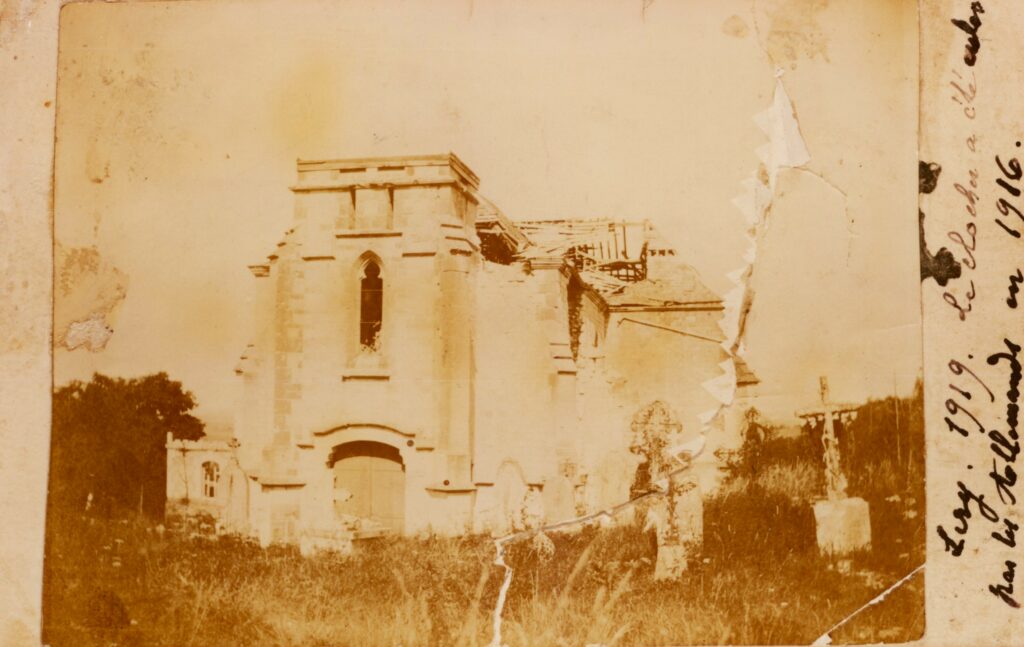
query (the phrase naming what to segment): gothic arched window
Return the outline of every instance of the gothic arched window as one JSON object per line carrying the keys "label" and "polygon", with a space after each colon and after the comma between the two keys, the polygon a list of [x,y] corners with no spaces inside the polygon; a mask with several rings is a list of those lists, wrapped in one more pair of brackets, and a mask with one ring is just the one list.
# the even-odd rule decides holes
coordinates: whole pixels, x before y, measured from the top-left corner
{"label": "gothic arched window", "polygon": [[203,495],[208,498],[214,498],[216,495],[216,487],[220,477],[218,463],[207,461],[202,464],[203,482]]}
{"label": "gothic arched window", "polygon": [[364,267],[360,293],[360,342],[361,346],[375,351],[379,344],[379,340],[382,323],[383,283],[380,266],[376,262],[371,260]]}

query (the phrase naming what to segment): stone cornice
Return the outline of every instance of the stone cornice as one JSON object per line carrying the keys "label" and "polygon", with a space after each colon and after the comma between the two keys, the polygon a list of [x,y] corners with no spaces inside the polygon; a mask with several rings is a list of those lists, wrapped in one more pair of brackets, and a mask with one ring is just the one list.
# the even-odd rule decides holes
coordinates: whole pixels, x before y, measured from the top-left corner
{"label": "stone cornice", "polygon": [[398,230],[380,230],[358,229],[350,230],[335,230],[334,234],[335,238],[374,238],[397,237],[403,236],[403,232]]}
{"label": "stone cornice", "polygon": [[333,170],[343,172],[378,170],[393,170],[410,167],[435,166],[448,166],[467,183],[475,189],[479,184],[479,178],[459,157],[451,152],[442,154],[374,157],[318,160],[297,160],[297,168],[298,172]]}
{"label": "stone cornice", "polygon": [[412,178],[407,180],[385,180],[366,182],[338,182],[304,185],[293,185],[289,187],[290,191],[297,193],[332,191],[344,191],[364,189],[378,189],[412,187],[447,186],[459,186],[468,191],[468,185],[460,180],[439,178],[421,179]]}

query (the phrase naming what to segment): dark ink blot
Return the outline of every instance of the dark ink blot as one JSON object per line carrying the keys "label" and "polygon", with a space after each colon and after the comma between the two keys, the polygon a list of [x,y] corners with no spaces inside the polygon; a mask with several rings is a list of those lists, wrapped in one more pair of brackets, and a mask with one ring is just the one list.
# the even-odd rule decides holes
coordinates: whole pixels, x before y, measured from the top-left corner
{"label": "dark ink blot", "polygon": [[[941,286],[946,286],[949,281],[960,277],[962,272],[961,265],[947,248],[942,247],[934,255],[929,251],[925,238],[925,231],[924,224],[925,214],[919,210],[919,226],[920,268],[922,281],[932,278]],[[937,186],[939,176],[941,172],[941,165],[934,163],[919,161],[919,193],[928,194],[933,192]]]}
{"label": "dark ink blot", "polygon": [[935,163],[930,163],[919,160],[919,193],[925,194],[929,194],[933,192],[937,186],[939,174],[941,173],[941,166]]}
{"label": "dark ink blot", "polygon": [[947,248],[942,247],[934,255],[928,250],[925,238],[924,225],[925,214],[919,210],[919,236],[921,277],[922,281],[932,278],[941,286],[946,286],[949,281],[960,277],[962,272],[961,265]]}

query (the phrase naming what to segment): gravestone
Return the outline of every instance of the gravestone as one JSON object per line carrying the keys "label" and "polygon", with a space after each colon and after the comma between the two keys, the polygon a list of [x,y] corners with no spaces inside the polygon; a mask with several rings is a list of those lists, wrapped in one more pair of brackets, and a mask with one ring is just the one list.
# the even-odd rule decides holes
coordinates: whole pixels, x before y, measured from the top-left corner
{"label": "gravestone", "polygon": [[823,553],[835,555],[847,554],[859,549],[870,548],[871,534],[868,503],[864,499],[855,497],[821,501],[814,504],[814,510],[816,525],[816,536],[819,548]]}
{"label": "gravestone", "polygon": [[691,548],[699,546],[703,536],[703,500],[696,482],[691,476],[678,474],[671,477],[665,495],[652,500],[647,508],[644,531],[653,530],[656,534],[658,551],[655,566],[654,580],[677,579],[686,568]]}
{"label": "gravestone", "polygon": [[835,431],[835,421],[845,419],[852,419],[856,411],[856,406],[836,404],[830,401],[827,377],[822,376],[820,380],[820,392],[821,406],[797,412],[797,416],[814,424],[820,421],[823,425],[822,441],[824,454],[826,485],[826,499],[815,503],[813,507],[816,525],[816,537],[819,549],[822,553],[832,555],[844,555],[857,550],[870,548],[871,538],[869,507],[866,501],[858,497],[848,497],[846,493],[847,482],[841,468],[838,443]]}
{"label": "gravestone", "polygon": [[654,576],[656,580],[678,578],[687,565],[688,551],[702,542],[703,501],[693,476],[684,472],[685,466],[672,458],[668,449],[679,444],[682,427],[665,403],[656,400],[635,415],[631,427],[633,438],[630,450],[640,458],[629,493],[632,500],[645,497],[638,505],[638,511],[644,514],[644,530],[654,530],[657,541],[657,556]]}

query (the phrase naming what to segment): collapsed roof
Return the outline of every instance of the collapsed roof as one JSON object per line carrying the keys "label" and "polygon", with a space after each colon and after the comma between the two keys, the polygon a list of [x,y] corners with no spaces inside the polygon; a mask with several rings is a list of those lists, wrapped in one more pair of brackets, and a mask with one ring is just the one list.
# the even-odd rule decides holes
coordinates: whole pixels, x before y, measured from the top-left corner
{"label": "collapsed roof", "polygon": [[[484,257],[488,261],[507,265],[516,262],[536,263],[562,259],[575,269],[581,280],[602,298],[607,305],[615,309],[673,307],[722,308],[722,300],[703,284],[695,270],[681,261],[661,257],[675,257],[676,251],[657,231],[649,221],[632,222],[601,219],[512,220],[487,199],[480,197],[476,225]],[[651,259],[657,259],[656,271],[651,271]]]}

